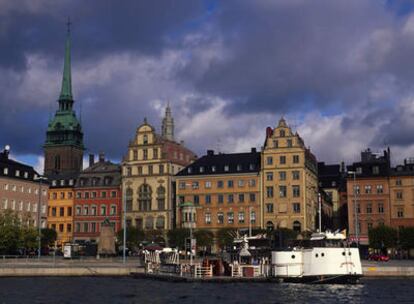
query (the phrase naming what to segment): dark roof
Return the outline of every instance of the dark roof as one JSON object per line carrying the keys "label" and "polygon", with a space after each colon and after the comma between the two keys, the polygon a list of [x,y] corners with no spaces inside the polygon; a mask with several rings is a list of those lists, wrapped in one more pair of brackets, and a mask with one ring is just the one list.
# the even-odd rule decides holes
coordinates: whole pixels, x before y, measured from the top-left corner
{"label": "dark roof", "polygon": [[[9,158],[9,152],[5,150],[6,151],[0,152],[0,175],[8,178],[12,178],[29,181],[33,181],[39,174],[35,171],[33,167],[16,161]],[[18,170],[18,177],[16,174]],[[7,168],[7,170],[4,169]]]}
{"label": "dark roof", "polygon": [[398,165],[394,168],[391,168],[391,175],[394,176],[414,176],[414,163],[405,161],[403,165]]}
{"label": "dark roof", "polygon": [[322,188],[337,188],[340,190],[344,190],[345,186],[345,178],[344,180],[345,175],[344,172],[341,172],[341,165],[339,164],[326,165],[324,162],[319,162],[318,165],[318,175],[319,187]]}
{"label": "dark roof", "polygon": [[[212,150],[208,150],[206,155],[205,155],[186,167],[177,174],[177,176],[207,175],[227,174],[260,172],[260,153],[254,150],[248,153],[215,154]],[[225,167],[228,166],[228,170],[225,170]]]}
{"label": "dark roof", "polygon": [[50,185],[50,188],[63,188],[74,187],[77,179],[79,175],[79,173],[60,173],[58,174],[53,174],[47,175],[48,180]]}
{"label": "dark roof", "polygon": [[121,167],[119,164],[115,164],[109,161],[100,160],[89,167],[85,169],[80,173],[76,183],[76,187],[113,187],[118,187],[121,183]]}

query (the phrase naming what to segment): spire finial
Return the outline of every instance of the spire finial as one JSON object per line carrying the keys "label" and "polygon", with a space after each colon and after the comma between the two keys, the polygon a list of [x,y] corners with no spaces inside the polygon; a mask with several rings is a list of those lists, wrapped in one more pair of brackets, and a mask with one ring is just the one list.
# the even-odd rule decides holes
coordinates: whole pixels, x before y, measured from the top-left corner
{"label": "spire finial", "polygon": [[67,33],[70,34],[70,30],[71,24],[72,24],[70,20],[70,16],[68,16],[67,23],[66,22],[67,26]]}
{"label": "spire finial", "polygon": [[62,82],[62,86],[60,95],[59,100],[68,100],[72,101],[73,100],[72,95],[71,72],[71,66],[70,45],[70,28],[71,24],[70,19],[68,16],[67,27],[67,36],[65,48],[65,54],[64,65]]}

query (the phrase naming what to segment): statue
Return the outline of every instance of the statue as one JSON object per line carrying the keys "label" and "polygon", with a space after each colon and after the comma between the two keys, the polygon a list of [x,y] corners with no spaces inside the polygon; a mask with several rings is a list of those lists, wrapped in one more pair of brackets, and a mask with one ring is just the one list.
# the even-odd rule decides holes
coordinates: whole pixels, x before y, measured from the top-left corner
{"label": "statue", "polygon": [[100,234],[98,244],[98,254],[101,255],[107,256],[116,254],[115,247],[115,234],[114,229],[110,222],[108,218],[106,218],[101,224]]}

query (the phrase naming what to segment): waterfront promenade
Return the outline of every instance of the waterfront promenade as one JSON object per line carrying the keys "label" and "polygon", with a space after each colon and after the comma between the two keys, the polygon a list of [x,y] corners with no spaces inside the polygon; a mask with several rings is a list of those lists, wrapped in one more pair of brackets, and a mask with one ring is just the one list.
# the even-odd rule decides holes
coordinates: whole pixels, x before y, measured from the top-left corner
{"label": "waterfront promenade", "polygon": [[[70,260],[63,259],[62,257],[43,257],[39,260],[36,258],[14,258],[4,259],[0,258],[0,277],[13,276],[126,276],[132,273],[144,273],[144,269],[139,258],[133,257],[129,257],[124,265],[121,257],[95,259],[90,257]],[[364,276],[369,277],[414,277],[414,260],[392,260],[388,262],[379,262],[362,260],[362,263]]]}

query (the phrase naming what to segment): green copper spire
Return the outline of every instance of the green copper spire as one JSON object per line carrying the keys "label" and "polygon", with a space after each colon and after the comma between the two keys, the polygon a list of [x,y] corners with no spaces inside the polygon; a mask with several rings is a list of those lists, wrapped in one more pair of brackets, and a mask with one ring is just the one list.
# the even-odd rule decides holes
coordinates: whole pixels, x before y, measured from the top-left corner
{"label": "green copper spire", "polygon": [[67,36],[65,50],[65,55],[64,66],[62,82],[62,86],[60,95],[59,100],[73,100],[72,93],[71,72],[71,66],[70,45],[70,20],[68,19],[67,27],[68,26],[67,32]]}

